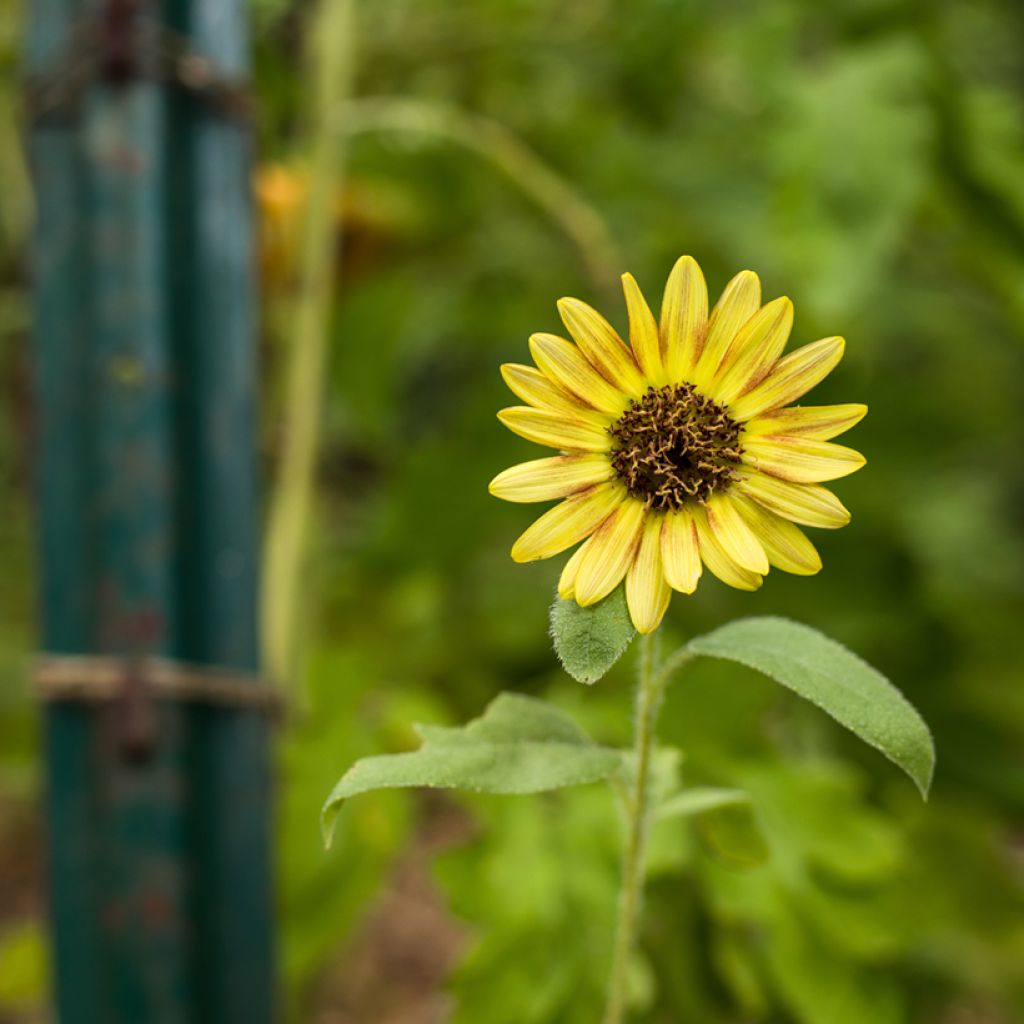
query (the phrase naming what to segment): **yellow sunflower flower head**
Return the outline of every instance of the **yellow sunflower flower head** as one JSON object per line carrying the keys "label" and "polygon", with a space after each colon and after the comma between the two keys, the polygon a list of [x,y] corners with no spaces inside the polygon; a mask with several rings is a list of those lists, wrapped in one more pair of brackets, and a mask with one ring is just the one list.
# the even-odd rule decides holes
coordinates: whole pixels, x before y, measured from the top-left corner
{"label": "yellow sunflower flower head", "polygon": [[695,259],[680,257],[666,283],[659,324],[632,275],[622,277],[629,322],[629,346],[597,311],[576,299],[561,299],[557,308],[574,343],[550,334],[534,334],[529,343],[535,366],[504,364],[502,374],[511,391],[527,404],[501,410],[499,420],[522,437],[560,451],[559,455],[512,466],[490,482],[491,494],[514,503],[559,500],[517,539],[511,555],[519,563],[551,557],[579,543],[559,578],[559,596],[589,607],[610,594],[624,579],[631,618],[640,633],[652,632],[663,619],[673,589],[689,594],[695,591],[704,566],[729,586],[756,591],[770,567],[808,576],[821,569],[821,557],[798,525],[837,529],[849,521],[849,512],[822,483],[854,472],[866,462],[860,452],[829,442],[865,416],[865,404],[786,407],[821,381],[842,359],[843,338],[827,337],[783,355],[793,321],[793,303],[783,296],[762,305],[760,281],[755,273],[743,270],[730,281],[709,315],[706,282]]}

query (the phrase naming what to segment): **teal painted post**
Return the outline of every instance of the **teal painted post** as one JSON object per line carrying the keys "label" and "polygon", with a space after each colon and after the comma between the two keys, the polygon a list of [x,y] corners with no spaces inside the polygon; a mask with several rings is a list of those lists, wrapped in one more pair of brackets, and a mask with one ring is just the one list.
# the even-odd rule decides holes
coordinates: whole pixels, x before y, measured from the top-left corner
{"label": "teal painted post", "polygon": [[[39,415],[38,488],[41,571],[41,647],[54,653],[154,654],[255,670],[256,514],[247,133],[150,77],[117,84],[90,82],[74,109],[35,124],[31,144],[37,191],[35,356]],[[266,726],[252,711],[188,708],[145,699],[143,681],[128,674],[124,698],[108,706],[50,705],[45,721],[56,1012],[61,1024],[269,1021],[272,1016]],[[170,19],[233,73],[244,66],[245,41],[239,0],[169,0],[148,10]],[[99,8],[101,0],[36,0],[30,7],[28,70],[40,74],[63,56],[78,18]]]}
{"label": "teal painted post", "polygon": [[[33,138],[38,200],[36,357],[40,420],[39,487],[42,570],[42,645],[56,653],[177,654],[179,638],[175,601],[173,522],[173,417],[163,224],[165,110],[161,87],[137,81],[119,88],[96,82],[85,88],[75,117],[37,125]],[[195,993],[189,951],[184,712],[174,707],[155,706],[147,723],[122,705],[91,709],[57,706],[46,714],[52,907],[56,941],[56,1010],[62,1024],[188,1020]],[[41,70],[61,55],[84,4],[45,0],[33,5],[29,66]],[[130,756],[130,746],[147,740],[136,729],[148,731],[152,746],[144,758]]]}
{"label": "teal painted post", "polygon": [[[37,197],[35,252],[35,354],[38,416],[37,493],[40,554],[40,640],[45,649],[64,654],[93,649],[93,577],[88,518],[84,512],[90,494],[87,396],[84,385],[89,363],[87,340],[88,283],[82,271],[88,264],[84,202],[84,169],[74,132],[64,125],[36,126],[31,139]],[[85,1006],[99,1007],[104,986],[99,925],[99,894],[94,869],[100,858],[95,827],[95,804],[88,785],[93,714],[72,705],[48,708],[44,722],[48,776],[49,874],[57,989],[56,1008],[60,1021],[86,1021],[89,1017],[75,1012],[71,994]],[[33,11],[27,41],[28,70],[41,71],[65,49],[75,13],[71,0],[39,0]]]}
{"label": "teal painted post", "polygon": [[[255,377],[249,126],[216,113],[191,96],[174,98],[172,171],[173,287],[177,357],[182,382],[181,445],[182,622],[187,659],[255,672],[258,667],[257,602],[258,531],[254,401]],[[269,771],[267,722],[257,714],[198,708],[193,712],[194,802],[191,809],[196,845],[196,910],[200,996],[206,1019],[219,1024],[261,1024],[273,1017],[274,992],[271,936],[268,816]],[[170,26],[232,78],[242,78],[248,69],[246,7],[242,0],[168,0]]]}

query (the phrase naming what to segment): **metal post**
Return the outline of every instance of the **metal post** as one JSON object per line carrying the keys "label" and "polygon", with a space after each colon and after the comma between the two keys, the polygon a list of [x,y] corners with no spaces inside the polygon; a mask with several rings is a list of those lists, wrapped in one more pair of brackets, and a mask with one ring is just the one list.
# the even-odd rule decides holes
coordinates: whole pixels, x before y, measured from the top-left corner
{"label": "metal post", "polygon": [[[258,503],[256,490],[253,280],[250,196],[250,146],[247,125],[221,115],[196,98],[181,93],[175,98],[172,158],[173,293],[179,372],[183,381],[181,417],[181,586],[185,654],[188,660],[254,671],[258,668]],[[198,708],[194,713],[192,817],[197,869],[195,890],[200,996],[206,1019],[217,1024],[258,1024],[272,1017],[273,969],[269,922],[270,882],[268,818],[269,764],[266,720],[257,715]],[[248,69],[244,0],[169,0],[168,22],[227,77],[240,78]]]}
{"label": "metal post", "polygon": [[36,368],[40,428],[38,474],[43,648],[54,653],[124,655],[125,674],[119,699],[93,705],[57,702],[46,709],[51,888],[56,960],[56,1010],[62,1024],[209,1021],[259,1023],[272,1017],[267,824],[268,759],[266,726],[252,710],[181,706],[150,694],[140,660],[149,654],[255,671],[256,521],[247,131],[165,76],[155,61],[163,23],[229,75],[245,68],[241,0],[167,0],[163,8],[137,0],[36,0],[31,6],[28,70],[43,77],[83,59],[82,26],[116,28],[127,15],[139,20],[116,41],[122,63],[83,76],[74,102],[35,122],[31,138],[37,190]]}

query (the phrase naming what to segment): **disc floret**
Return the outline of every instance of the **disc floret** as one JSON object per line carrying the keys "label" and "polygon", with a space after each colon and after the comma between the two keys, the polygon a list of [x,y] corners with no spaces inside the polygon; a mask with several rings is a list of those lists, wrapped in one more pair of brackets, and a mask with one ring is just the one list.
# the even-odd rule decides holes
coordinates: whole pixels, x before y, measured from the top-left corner
{"label": "disc floret", "polygon": [[712,494],[728,485],[733,479],[742,454],[739,442],[740,427],[729,415],[727,409],[703,394],[691,383],[682,382],[658,387],[650,386],[641,398],[631,400],[628,408],[608,429],[616,443],[610,455],[613,468],[631,495],[644,501],[651,510],[661,511],[678,509],[688,502],[704,503]]}

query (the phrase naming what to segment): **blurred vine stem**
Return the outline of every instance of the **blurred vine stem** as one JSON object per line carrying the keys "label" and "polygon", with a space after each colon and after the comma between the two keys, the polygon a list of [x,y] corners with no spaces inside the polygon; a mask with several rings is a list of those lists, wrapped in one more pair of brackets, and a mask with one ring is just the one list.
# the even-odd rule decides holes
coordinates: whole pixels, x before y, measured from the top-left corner
{"label": "blurred vine stem", "polygon": [[576,247],[582,264],[596,290],[606,294],[614,288],[620,263],[616,246],[606,223],[600,213],[579,194],[572,184],[553,170],[511,131],[497,120],[430,101],[399,97],[367,97],[350,100],[337,110],[335,123],[337,130],[346,136],[375,132],[421,134],[450,142],[476,153],[502,171],[539,207]]}
{"label": "blurred vine stem", "polygon": [[351,98],[356,32],[353,0],[321,0],[310,24],[308,41],[311,96],[309,190],[305,210],[293,315],[288,318],[293,327],[288,351],[277,474],[270,500],[265,547],[262,617],[265,671],[294,692],[297,687],[301,588],[313,502],[334,274],[333,259],[339,232],[331,212],[331,198],[343,180],[348,139],[366,133],[414,133],[453,143],[477,154],[502,171],[543,211],[577,249],[582,264],[595,289],[604,295],[613,289],[620,263],[612,236],[603,218],[576,190],[503,125],[493,119],[422,100],[398,97]]}

